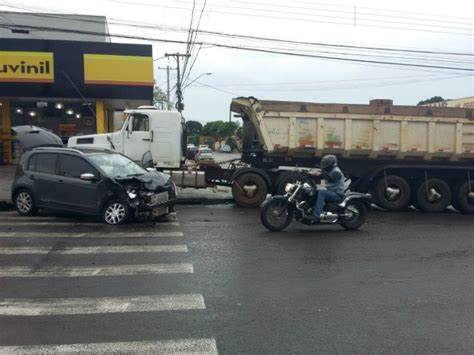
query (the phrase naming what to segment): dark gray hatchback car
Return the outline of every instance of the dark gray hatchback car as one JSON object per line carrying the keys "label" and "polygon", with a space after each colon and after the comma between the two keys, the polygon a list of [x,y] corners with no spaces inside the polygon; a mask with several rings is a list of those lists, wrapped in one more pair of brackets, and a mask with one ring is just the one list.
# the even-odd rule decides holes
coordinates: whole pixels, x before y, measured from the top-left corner
{"label": "dark gray hatchback car", "polygon": [[36,148],[23,154],[18,165],[14,182],[12,186],[12,199],[20,215],[34,215],[38,209],[56,210],[98,216],[107,224],[121,224],[133,217],[153,218],[163,216],[170,212],[176,200],[176,188],[169,175],[154,171],[148,171],[128,158],[120,154],[111,151],[62,148]]}

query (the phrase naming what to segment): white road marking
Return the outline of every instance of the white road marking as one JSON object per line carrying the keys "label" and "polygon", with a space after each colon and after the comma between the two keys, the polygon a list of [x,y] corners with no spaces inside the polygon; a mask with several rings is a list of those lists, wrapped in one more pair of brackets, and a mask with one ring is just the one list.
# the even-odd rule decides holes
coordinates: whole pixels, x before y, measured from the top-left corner
{"label": "white road marking", "polygon": [[[0,217],[0,226],[18,227],[19,225],[24,226],[52,226],[77,227],[86,226],[112,228],[117,228],[117,226],[110,226],[103,223],[96,223],[75,221],[66,221],[62,222],[38,220],[30,221],[22,219],[21,218],[5,222]],[[154,227],[158,228],[160,226],[179,226],[179,222],[156,222]],[[135,226],[143,226],[138,224]]]}
{"label": "white road marking", "polygon": [[177,294],[175,295],[157,295],[135,296],[107,297],[62,298],[29,299],[15,298],[9,298],[0,300],[0,315],[15,316],[44,316],[111,313],[138,312],[166,311],[187,310],[206,309],[202,294]]}
{"label": "white road marking", "polygon": [[124,232],[116,233],[112,231],[108,231],[84,233],[55,232],[16,232],[0,232],[0,238],[53,238],[51,237],[60,238],[124,238],[147,237],[157,237],[161,238],[174,237],[182,237],[184,236],[182,232],[159,232],[151,230],[144,232]]}
{"label": "white road marking", "polygon": [[64,255],[87,254],[113,254],[120,253],[118,254],[139,253],[167,253],[180,252],[185,253],[189,251],[186,245],[125,245],[123,246],[68,246],[56,250],[49,246],[36,246],[16,247],[4,246],[0,248],[0,255],[34,254],[59,254]]}
{"label": "white road marking", "polygon": [[216,342],[212,337],[208,339],[187,339],[171,340],[149,341],[123,342],[99,343],[75,344],[53,345],[6,346],[0,348],[0,353],[5,354],[44,354],[48,355],[55,354],[143,354],[167,354],[184,355],[199,354],[214,355],[218,354]]}
{"label": "white road marking", "polygon": [[78,267],[43,267],[36,269],[25,266],[0,267],[0,277],[13,277],[20,278],[43,277],[80,277],[103,276],[123,276],[138,275],[169,274],[194,273],[193,264],[181,263],[170,263],[168,264],[154,264],[132,265],[108,265],[92,267],[76,266]]}

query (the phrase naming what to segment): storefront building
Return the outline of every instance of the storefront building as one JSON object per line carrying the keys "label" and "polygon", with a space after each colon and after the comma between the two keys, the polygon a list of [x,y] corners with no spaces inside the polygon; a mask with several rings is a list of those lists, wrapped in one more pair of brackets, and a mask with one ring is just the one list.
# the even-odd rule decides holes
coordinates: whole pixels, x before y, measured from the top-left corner
{"label": "storefront building", "polygon": [[1,138],[3,163],[12,162],[12,144],[11,127],[21,125],[33,125],[45,128],[57,134],[66,142],[68,137],[81,134],[102,133],[111,131],[117,128],[113,117],[125,109],[151,104],[153,95],[153,62],[151,45],[119,44],[105,42],[92,42],[2,38],[0,42],[0,64]]}

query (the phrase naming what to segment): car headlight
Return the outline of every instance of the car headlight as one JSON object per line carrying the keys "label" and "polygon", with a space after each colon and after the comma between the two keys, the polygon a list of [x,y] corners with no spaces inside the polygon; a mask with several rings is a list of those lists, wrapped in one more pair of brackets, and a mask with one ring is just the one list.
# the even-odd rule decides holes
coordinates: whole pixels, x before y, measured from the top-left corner
{"label": "car headlight", "polygon": [[285,188],[285,192],[289,193],[287,192],[289,192],[293,189],[294,185],[295,184],[289,183],[287,184],[286,184]]}
{"label": "car headlight", "polygon": [[137,196],[137,194],[135,190],[133,189],[129,189],[126,191],[129,198],[131,199],[135,199]]}

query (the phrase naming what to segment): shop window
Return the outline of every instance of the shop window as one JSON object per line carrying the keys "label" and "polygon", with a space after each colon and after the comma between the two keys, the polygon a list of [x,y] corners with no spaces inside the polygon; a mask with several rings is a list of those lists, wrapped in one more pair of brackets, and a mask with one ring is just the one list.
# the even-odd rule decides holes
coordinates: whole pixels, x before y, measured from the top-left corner
{"label": "shop window", "polygon": [[59,166],[59,173],[65,177],[80,178],[81,174],[90,173],[98,177],[97,171],[87,162],[81,158],[69,155],[62,155]]}

